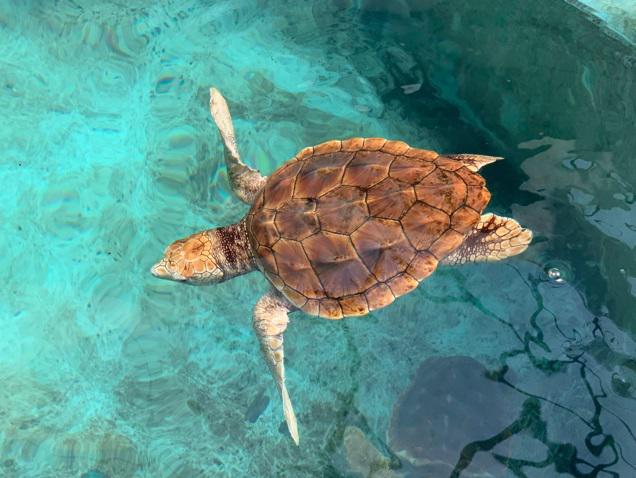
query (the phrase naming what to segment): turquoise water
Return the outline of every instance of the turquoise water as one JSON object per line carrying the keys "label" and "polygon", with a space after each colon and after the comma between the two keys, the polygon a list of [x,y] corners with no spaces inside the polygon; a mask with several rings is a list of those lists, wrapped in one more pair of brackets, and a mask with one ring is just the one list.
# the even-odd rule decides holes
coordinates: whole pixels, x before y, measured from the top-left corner
{"label": "turquoise water", "polygon": [[636,45],[636,4],[631,0],[566,0],[569,2],[601,20],[601,24],[604,28],[608,28],[611,34],[617,34],[623,39]]}
{"label": "turquoise water", "polygon": [[[334,1],[0,1],[0,180],[2,272],[0,295],[0,477],[163,477],[258,476],[321,477],[454,476],[539,477],[636,476],[636,218],[635,49],[605,32],[566,2],[521,0],[364,2]],[[507,262],[440,270],[416,291],[369,317],[333,322],[295,314],[286,335],[288,385],[299,419],[301,446],[296,448],[286,434],[279,399],[250,328],[251,308],[267,287],[264,278],[254,273],[214,287],[197,288],[155,279],[147,272],[169,242],[198,230],[239,220],[248,209],[230,194],[219,139],[206,107],[208,87],[217,86],[229,100],[243,158],[269,173],[302,147],[336,137],[387,136],[434,150],[504,155],[507,159],[484,170],[493,196],[490,211],[510,215],[535,231],[536,241],[525,254]],[[402,415],[419,431],[405,451]]]}

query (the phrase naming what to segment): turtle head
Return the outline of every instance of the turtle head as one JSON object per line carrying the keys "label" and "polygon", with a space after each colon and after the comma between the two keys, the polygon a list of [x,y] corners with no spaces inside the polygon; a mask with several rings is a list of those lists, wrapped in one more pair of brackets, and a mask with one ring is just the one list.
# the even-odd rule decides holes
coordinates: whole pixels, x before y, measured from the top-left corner
{"label": "turtle head", "polygon": [[151,273],[156,277],[176,281],[194,284],[203,284],[221,282],[224,278],[224,273],[217,263],[213,249],[212,238],[206,230],[183,239],[177,240],[166,248],[163,258],[151,268]]}

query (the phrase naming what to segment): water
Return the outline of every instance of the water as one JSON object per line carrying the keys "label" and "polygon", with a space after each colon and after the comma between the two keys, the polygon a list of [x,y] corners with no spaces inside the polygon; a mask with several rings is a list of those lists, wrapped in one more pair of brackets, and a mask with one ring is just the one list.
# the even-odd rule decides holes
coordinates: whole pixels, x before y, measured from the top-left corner
{"label": "water", "polygon": [[569,2],[601,20],[601,24],[603,28],[608,28],[611,34],[617,34],[622,38],[634,44],[636,43],[636,4],[631,0],[566,0]]}
{"label": "water", "polygon": [[[0,477],[392,476],[635,476],[636,288],[635,50],[626,43],[609,36],[566,2],[509,0],[392,2],[389,13],[383,2],[311,1],[20,1],[0,1],[0,141],[2,286],[0,296]],[[207,89],[215,84],[229,99],[243,157],[268,173],[302,147],[335,137],[388,136],[434,150],[502,155],[508,159],[484,170],[493,195],[490,211],[511,215],[537,233],[529,252],[505,263],[440,270],[421,287],[388,308],[361,319],[332,322],[295,314],[286,336],[288,382],[300,423],[301,448],[295,447],[285,432],[279,399],[250,329],[251,308],[267,285],[256,273],[214,287],[198,288],[157,280],[147,272],[168,242],[194,231],[239,220],[247,210],[229,192],[220,143],[207,110]],[[431,430],[425,420],[447,416],[447,428],[434,443],[447,451],[420,461],[397,447],[398,413],[414,415],[424,439]],[[421,411],[409,409],[409,392],[428,397]]]}

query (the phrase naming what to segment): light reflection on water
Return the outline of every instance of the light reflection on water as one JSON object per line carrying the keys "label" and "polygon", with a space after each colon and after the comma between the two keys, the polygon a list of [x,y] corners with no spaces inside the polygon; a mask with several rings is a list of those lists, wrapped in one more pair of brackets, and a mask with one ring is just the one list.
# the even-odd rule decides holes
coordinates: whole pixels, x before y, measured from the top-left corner
{"label": "light reflection on water", "polygon": [[[125,8],[112,2],[13,3],[0,5],[0,105],[9,119],[0,126],[3,151],[0,162],[5,286],[0,292],[0,477],[105,476],[470,476],[483,471],[496,476],[633,476],[635,465],[634,411],[636,278],[634,191],[634,50],[603,35],[574,9],[555,2],[487,1],[407,2],[410,10],[366,12],[345,2],[294,3],[282,1],[248,2],[128,2]],[[529,252],[509,262],[441,270],[415,292],[372,316],[335,323],[296,314],[286,335],[288,379],[299,417],[303,447],[296,449],[281,429],[280,404],[249,325],[250,309],[267,285],[257,273],[213,288],[189,288],[153,279],[147,272],[167,242],[199,229],[236,221],[247,211],[229,192],[219,144],[206,107],[209,84],[219,87],[230,100],[243,157],[268,173],[302,147],[336,137],[384,135],[436,150],[504,155],[508,159],[484,170],[493,196],[490,211],[512,215],[537,233]],[[450,426],[439,440],[455,447],[443,457],[398,450],[393,436],[402,432],[394,418],[418,384],[427,401],[419,414],[408,408],[426,438],[428,420],[442,416]],[[474,357],[488,372],[469,389],[420,365],[456,356]],[[501,389],[510,399],[500,413],[475,409],[478,395]],[[490,419],[494,432],[460,420],[480,414]],[[447,366],[470,378],[473,370]],[[448,396],[456,406],[442,406]]]}

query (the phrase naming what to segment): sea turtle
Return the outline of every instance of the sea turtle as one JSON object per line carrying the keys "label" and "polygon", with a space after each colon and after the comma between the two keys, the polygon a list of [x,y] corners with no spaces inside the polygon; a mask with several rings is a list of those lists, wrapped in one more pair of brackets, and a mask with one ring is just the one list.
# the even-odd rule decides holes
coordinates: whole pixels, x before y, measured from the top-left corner
{"label": "sea turtle", "polygon": [[303,149],[267,178],[240,160],[228,105],[217,89],[210,91],[210,111],[224,142],[225,160],[232,189],[240,199],[251,206],[247,215],[236,224],[203,231],[172,243],[151,271],[156,277],[195,284],[218,283],[254,270],[260,270],[273,286],[256,303],[253,313],[253,327],[282,397],[284,416],[293,441],[299,442],[296,420],[285,383],[283,337],[292,311],[301,310],[309,315],[332,319],[363,315],[388,305],[397,298],[413,290],[441,264],[456,265],[465,263],[500,260],[523,252],[531,241],[532,233],[511,219],[490,214],[481,215],[491,196],[478,172],[481,167],[502,158],[468,154],[444,154],[411,147],[404,142],[375,138],[357,138],[330,141]]}

